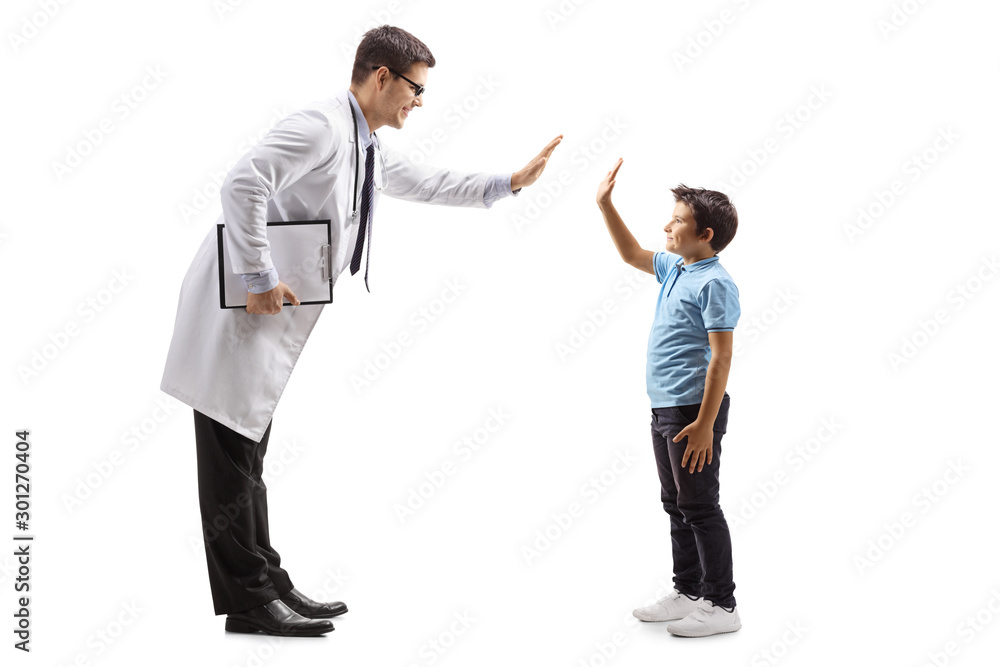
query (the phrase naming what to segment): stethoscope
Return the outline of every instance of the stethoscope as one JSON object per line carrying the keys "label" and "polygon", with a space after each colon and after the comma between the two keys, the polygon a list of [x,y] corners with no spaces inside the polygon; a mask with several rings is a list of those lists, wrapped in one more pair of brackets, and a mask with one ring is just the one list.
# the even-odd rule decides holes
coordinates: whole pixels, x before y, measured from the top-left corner
{"label": "stethoscope", "polygon": [[352,223],[356,220],[357,214],[358,186],[360,167],[359,155],[360,149],[360,133],[356,116],[353,104],[348,101],[348,104],[351,110],[357,146],[355,150],[354,190],[353,207],[351,217]]}
{"label": "stethoscope", "polygon": [[[351,111],[357,145],[355,151],[354,188],[354,197],[351,218],[353,223],[356,219],[358,214],[357,208],[358,200],[358,191],[360,168],[360,161],[359,156],[361,145],[359,128],[354,105],[347,101]],[[384,183],[387,177],[385,165],[381,157],[381,152],[379,149],[376,160],[381,168],[382,183]],[[377,136],[373,133],[372,141],[375,143],[376,148],[380,148]],[[381,191],[382,187],[376,179],[375,188]]]}

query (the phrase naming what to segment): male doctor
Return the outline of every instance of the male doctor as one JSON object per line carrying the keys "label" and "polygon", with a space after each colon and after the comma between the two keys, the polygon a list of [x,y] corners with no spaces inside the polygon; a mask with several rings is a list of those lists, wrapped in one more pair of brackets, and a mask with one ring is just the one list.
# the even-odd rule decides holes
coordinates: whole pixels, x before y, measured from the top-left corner
{"label": "male doctor", "polygon": [[266,492],[261,476],[273,412],[305,343],[324,306],[302,305],[272,265],[265,222],[325,219],[332,220],[332,273],[334,280],[350,265],[351,275],[359,271],[366,238],[370,249],[371,227],[380,193],[415,202],[484,208],[536,181],[562,136],[556,137],[524,168],[512,174],[463,173],[411,163],[382,143],[374,131],[386,126],[401,129],[410,113],[421,105],[429,70],[436,58],[422,42],[399,27],[383,26],[367,31],[357,49],[350,88],[335,97],[311,105],[284,118],[231,169],[220,190],[232,270],[242,275],[248,291],[246,309],[221,309],[219,302],[217,241],[214,227],[203,241],[183,281],[161,389],[194,409],[200,505],[211,589],[216,615],[227,614],[226,631],[293,636],[319,635],[333,630],[331,618],[348,611],[342,602],[319,604],[296,590],[269,541]]}

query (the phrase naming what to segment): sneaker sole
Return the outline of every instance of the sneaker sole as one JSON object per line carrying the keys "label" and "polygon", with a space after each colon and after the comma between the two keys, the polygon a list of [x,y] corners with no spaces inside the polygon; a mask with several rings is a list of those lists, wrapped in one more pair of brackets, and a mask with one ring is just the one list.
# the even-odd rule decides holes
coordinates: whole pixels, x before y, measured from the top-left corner
{"label": "sneaker sole", "polygon": [[677,620],[684,618],[684,616],[679,616],[667,618],[645,618],[637,613],[637,611],[633,611],[632,614],[634,617],[643,622],[665,622]]}
{"label": "sneaker sole", "polygon": [[667,628],[668,632],[676,636],[682,637],[693,638],[712,636],[718,634],[723,634],[735,632],[741,629],[742,625],[741,623],[728,629],[702,634],[687,632],[682,630]]}

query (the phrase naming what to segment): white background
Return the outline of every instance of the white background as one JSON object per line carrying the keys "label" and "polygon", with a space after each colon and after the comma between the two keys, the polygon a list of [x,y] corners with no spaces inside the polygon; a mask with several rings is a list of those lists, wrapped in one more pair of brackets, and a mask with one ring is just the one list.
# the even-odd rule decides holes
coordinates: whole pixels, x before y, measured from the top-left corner
{"label": "white background", "polygon": [[[926,664],[980,665],[999,650],[1000,579],[996,533],[996,276],[997,6],[986,2],[677,2],[503,2],[283,2],[61,3],[15,0],[4,9],[1,264],[6,287],[1,443],[4,474],[2,588],[4,662],[56,665],[212,664],[545,665],[736,664]],[[326,638],[293,640],[226,634],[213,612],[200,533],[191,410],[157,391],[183,274],[220,208],[213,181],[280,117],[347,87],[354,50],[364,29],[388,21],[425,40],[437,58],[423,102],[402,131],[382,129],[382,140],[437,165],[494,172],[518,170],[558,133],[566,135],[539,183],[488,211],[424,207],[383,198],[374,229],[370,295],[359,278],[340,280],[275,414],[267,465],[272,539],[299,590],[351,607]],[[631,619],[630,610],[666,593],[671,574],[668,522],[659,502],[644,383],[645,348],[658,286],[619,261],[594,202],[597,184],[619,155],[624,157],[614,201],[644,247],[659,249],[677,183],[726,190],[739,210],[740,232],[720,257],[740,288],[743,314],[729,387],[733,403],[724,447],[722,504],[732,526],[740,633],[687,641]],[[32,655],[13,650],[13,486],[15,430],[32,429]],[[486,424],[492,409],[506,420],[467,461],[454,446]],[[429,498],[404,521],[396,509],[421,489]],[[419,487],[450,461],[457,467],[439,489]],[[382,366],[369,385],[351,384],[369,362]],[[392,358],[380,355],[403,332],[413,339]],[[460,285],[459,296],[441,309],[449,281]],[[421,308],[438,313],[423,327]]]}

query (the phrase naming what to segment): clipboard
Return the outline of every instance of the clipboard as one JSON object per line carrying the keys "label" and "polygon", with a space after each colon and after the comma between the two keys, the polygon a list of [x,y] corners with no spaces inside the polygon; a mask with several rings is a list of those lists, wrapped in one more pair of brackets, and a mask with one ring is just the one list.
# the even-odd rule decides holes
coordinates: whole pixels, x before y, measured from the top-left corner
{"label": "clipboard", "polygon": [[[323,220],[266,222],[272,260],[280,280],[289,286],[300,301],[300,305],[327,304],[332,302],[332,234],[331,219]],[[228,250],[227,234],[224,224],[217,224],[220,307],[224,309],[246,307],[248,292],[240,274],[233,273]],[[286,299],[285,305],[291,305]]]}

